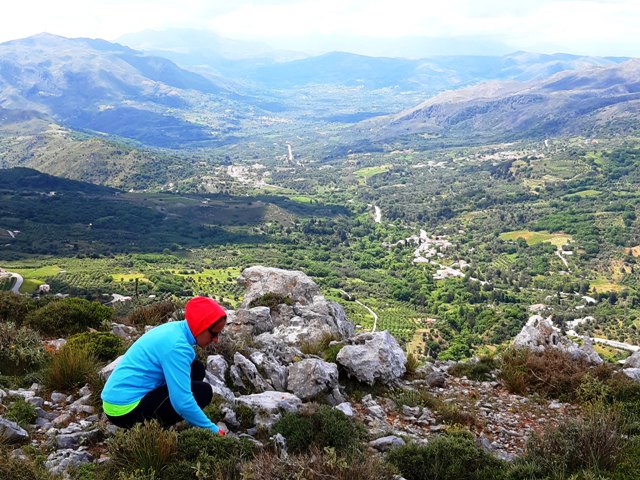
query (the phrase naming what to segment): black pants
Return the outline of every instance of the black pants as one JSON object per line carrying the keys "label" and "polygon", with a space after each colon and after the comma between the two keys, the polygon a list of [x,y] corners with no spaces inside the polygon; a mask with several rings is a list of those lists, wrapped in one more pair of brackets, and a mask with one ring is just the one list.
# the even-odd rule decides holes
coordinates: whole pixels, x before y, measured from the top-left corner
{"label": "black pants", "polygon": [[[164,385],[149,392],[143,397],[138,405],[131,411],[126,414],[119,416],[114,416],[106,415],[109,420],[115,425],[122,428],[129,428],[137,423],[141,423],[147,420],[156,419],[165,427],[170,427],[183,418],[176,412],[171,403],[169,398],[168,387]],[[195,399],[200,408],[205,408],[211,401],[213,396],[211,385],[203,381],[205,376],[205,365],[196,359],[191,366],[191,389]]]}

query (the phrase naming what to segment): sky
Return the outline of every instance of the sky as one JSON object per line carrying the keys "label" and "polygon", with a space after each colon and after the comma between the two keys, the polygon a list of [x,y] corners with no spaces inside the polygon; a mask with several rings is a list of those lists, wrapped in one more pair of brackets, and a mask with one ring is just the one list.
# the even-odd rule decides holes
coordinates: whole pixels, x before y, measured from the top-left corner
{"label": "sky", "polygon": [[0,18],[0,42],[44,32],[70,37],[102,38],[113,41],[122,35],[150,29],[191,28],[211,30],[224,37],[240,40],[261,41],[277,48],[318,53],[334,50],[350,51],[371,55],[415,56],[426,54],[500,54],[520,50],[548,53],[560,52],[591,55],[630,56],[640,57],[640,1],[635,0],[362,0],[42,0],[16,0],[3,3]]}

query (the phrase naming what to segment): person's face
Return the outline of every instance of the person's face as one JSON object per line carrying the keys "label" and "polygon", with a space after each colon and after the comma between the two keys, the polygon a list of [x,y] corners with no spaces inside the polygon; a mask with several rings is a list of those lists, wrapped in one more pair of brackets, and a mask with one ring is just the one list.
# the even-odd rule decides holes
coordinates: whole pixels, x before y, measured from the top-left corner
{"label": "person's face", "polygon": [[218,343],[220,334],[226,324],[226,318],[218,321],[213,325],[199,334],[196,338],[197,344],[202,348],[204,348],[212,343]]}

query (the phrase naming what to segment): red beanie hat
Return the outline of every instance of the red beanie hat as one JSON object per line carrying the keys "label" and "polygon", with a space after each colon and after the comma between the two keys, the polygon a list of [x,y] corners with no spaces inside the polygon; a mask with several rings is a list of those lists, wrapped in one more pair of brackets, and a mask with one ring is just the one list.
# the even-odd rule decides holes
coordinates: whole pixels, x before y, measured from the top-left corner
{"label": "red beanie hat", "polygon": [[185,317],[192,334],[196,337],[221,319],[226,319],[226,313],[220,305],[210,298],[201,296],[197,296],[188,301],[185,307]]}

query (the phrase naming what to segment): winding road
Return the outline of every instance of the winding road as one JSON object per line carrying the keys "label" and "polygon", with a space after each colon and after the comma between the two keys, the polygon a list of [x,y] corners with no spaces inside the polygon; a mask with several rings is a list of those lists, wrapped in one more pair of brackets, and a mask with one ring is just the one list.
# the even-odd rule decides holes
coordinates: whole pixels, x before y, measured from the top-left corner
{"label": "winding road", "polygon": [[13,293],[17,294],[21,293],[19,291],[24,281],[23,277],[20,274],[12,272],[5,271],[5,273],[9,274],[11,278],[15,278],[17,280],[11,290]]}
{"label": "winding road", "polygon": [[[364,304],[358,300],[353,301],[359,305],[366,309],[372,316],[374,320],[373,326],[371,332],[375,332],[377,327],[378,315],[369,307]],[[339,291],[348,297],[349,300],[351,300],[351,295],[345,291],[341,289]]]}

